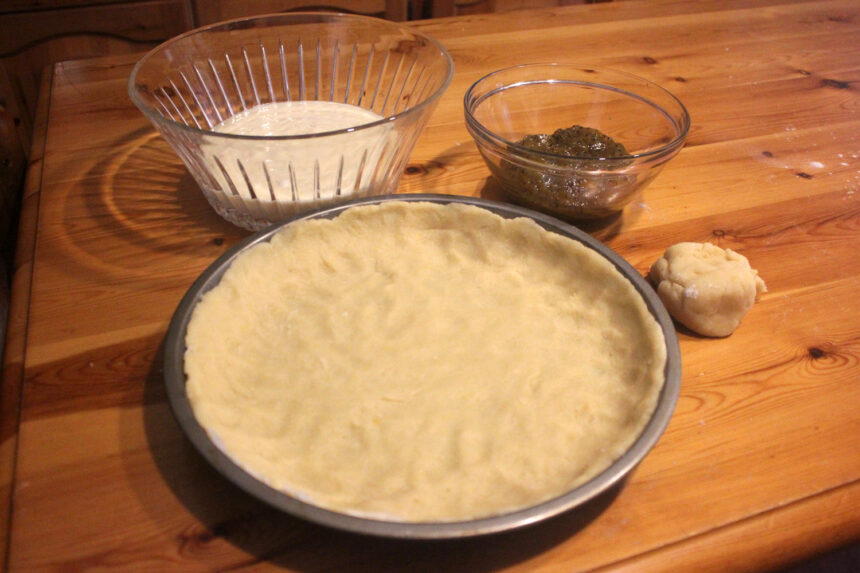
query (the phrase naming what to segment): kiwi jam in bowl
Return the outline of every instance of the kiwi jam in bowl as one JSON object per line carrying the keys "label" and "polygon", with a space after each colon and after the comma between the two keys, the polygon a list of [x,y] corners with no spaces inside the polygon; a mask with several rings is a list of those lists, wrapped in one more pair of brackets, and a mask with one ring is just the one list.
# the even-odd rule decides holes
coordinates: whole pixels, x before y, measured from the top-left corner
{"label": "kiwi jam in bowl", "polygon": [[568,64],[552,63],[521,65],[496,71],[481,78],[467,90],[464,100],[466,125],[490,171],[511,201],[566,219],[596,219],[619,213],[682,148],[690,127],[690,116],[683,104],[665,89],[647,80],[624,72]]}

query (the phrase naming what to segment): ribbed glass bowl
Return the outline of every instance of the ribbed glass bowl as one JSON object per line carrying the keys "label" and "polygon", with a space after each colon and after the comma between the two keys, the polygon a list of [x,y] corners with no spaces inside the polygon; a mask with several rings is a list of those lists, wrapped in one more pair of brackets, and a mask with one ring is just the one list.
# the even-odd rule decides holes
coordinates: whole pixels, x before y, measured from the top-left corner
{"label": "ribbed glass bowl", "polygon": [[[466,125],[491,173],[511,201],[566,219],[591,219],[609,216],[622,210],[682,148],[690,126],[690,116],[681,102],[669,92],[648,80],[623,72],[566,64],[553,63],[523,65],[500,70],[484,76],[469,88],[464,99]],[[596,129],[625,146],[627,155],[608,158],[563,155],[531,149],[518,143],[527,135],[548,134],[575,125]]]}
{"label": "ribbed glass bowl", "polygon": [[[183,161],[214,209],[224,218],[243,228],[259,230],[307,210],[333,205],[347,199],[394,192],[412,149],[439,98],[451,81],[454,61],[437,41],[395,22],[356,15],[309,12],[271,15],[236,20],[200,28],[167,41],[144,56],[133,69],[128,86],[131,99],[150,120]],[[260,105],[284,102],[294,105],[312,100],[354,105],[377,114],[357,125],[301,135],[242,135],[212,131],[219,124]]]}

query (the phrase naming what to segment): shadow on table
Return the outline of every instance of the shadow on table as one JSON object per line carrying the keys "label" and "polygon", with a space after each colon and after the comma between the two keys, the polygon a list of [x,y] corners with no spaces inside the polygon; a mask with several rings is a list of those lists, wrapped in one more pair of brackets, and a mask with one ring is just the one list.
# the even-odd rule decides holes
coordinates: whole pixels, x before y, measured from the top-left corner
{"label": "shadow on table", "polygon": [[[161,369],[163,347],[153,362],[145,389],[144,428],[153,460],[167,487],[199,524],[185,530],[177,540],[176,552],[194,561],[196,555],[206,555],[207,564],[218,568],[250,565],[261,562],[301,571],[403,571],[491,571],[525,561],[550,549],[574,535],[601,514],[613,501],[623,485],[618,485],[585,505],[540,523],[514,531],[467,539],[426,541],[389,539],[334,530],[292,517],[257,500],[218,474],[187,440],[165,404],[166,399]],[[149,494],[154,484],[133,481],[141,499],[153,503],[164,503],[165,507],[151,509],[152,518],[171,521],[164,524],[165,531],[176,527],[175,508]]]}
{"label": "shadow on table", "polygon": [[[634,221],[635,211],[626,209],[617,213],[596,219],[568,219],[560,218],[565,222],[586,232],[602,242],[606,242],[617,236],[625,226],[629,226]],[[506,202],[510,202],[500,184],[493,178],[488,176],[480,191],[480,197],[487,199]]]}
{"label": "shadow on table", "polygon": [[839,548],[820,556],[802,562],[777,571],[774,573],[856,573],[860,568],[860,542],[855,542],[846,546]]}

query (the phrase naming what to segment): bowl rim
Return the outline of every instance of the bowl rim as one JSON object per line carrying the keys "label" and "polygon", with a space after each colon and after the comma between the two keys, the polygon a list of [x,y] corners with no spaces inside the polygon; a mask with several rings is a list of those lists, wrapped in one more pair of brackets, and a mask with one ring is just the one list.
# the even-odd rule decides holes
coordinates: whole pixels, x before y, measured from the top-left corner
{"label": "bowl rim", "polygon": [[[170,321],[164,344],[163,371],[168,400],[175,418],[191,443],[215,469],[241,489],[274,508],[315,523],[342,530],[384,537],[410,539],[443,539],[471,537],[518,529],[547,519],[582,506],[620,483],[641,461],[655,445],[670,421],[680,393],[681,381],[681,358],[679,344],[672,319],[651,286],[624,258],[587,233],[556,218],[516,205],[479,198],[441,194],[422,193],[378,196],[357,199],[335,206],[300,215],[250,236],[227,251],[202,272],[183,297]],[[586,482],[554,498],[529,507],[498,515],[463,521],[439,522],[403,522],[362,516],[330,510],[273,488],[251,475],[219,449],[195,417],[185,390],[184,357],[186,328],[197,303],[205,293],[216,285],[236,257],[255,245],[269,240],[284,227],[299,221],[318,218],[333,218],[353,206],[377,204],[389,201],[428,202],[440,204],[457,203],[476,206],[507,218],[528,217],[547,230],[578,241],[607,259],[634,287],[661,328],[667,351],[663,382],[654,411],[640,434],[624,453],[598,474]]]}
{"label": "bowl rim", "polygon": [[[603,165],[627,164],[632,160],[657,158],[671,153],[682,146],[688,136],[691,125],[691,118],[688,110],[678,97],[658,84],[646,78],[618,69],[585,65],[574,62],[537,62],[510,66],[487,73],[473,83],[466,91],[463,98],[464,112],[467,127],[474,137],[479,137],[498,147],[508,148],[520,156],[537,158],[533,163],[542,164],[542,160],[551,160],[555,168],[563,168],[567,166],[586,171],[597,171],[593,169],[584,169],[576,163],[586,162]],[[568,156],[530,148],[499,136],[485,126],[475,117],[473,110],[478,104],[494,93],[519,86],[537,84],[560,84],[563,83],[584,84],[630,96],[656,108],[668,118],[678,129],[678,134],[669,142],[649,151],[618,156],[598,158],[585,156]],[[473,95],[477,88],[488,80],[501,74],[525,68],[544,68],[548,71],[556,69],[583,72],[597,72],[612,74],[642,83],[668,96],[670,101],[678,106],[680,113],[680,123],[662,106],[633,92],[621,89],[611,85],[597,82],[569,81],[562,77],[538,79],[511,83],[490,91],[477,100]]]}
{"label": "bowl rim", "polygon": [[[434,105],[451,84],[454,73],[454,64],[452,56],[439,41],[424,33],[403,23],[365,15],[337,12],[313,11],[295,11],[286,13],[273,13],[230,19],[201,26],[177,35],[159,44],[141,56],[132,69],[127,82],[127,91],[132,102],[155,125],[164,124],[192,134],[236,140],[255,141],[296,141],[337,135],[371,129],[413,114],[429,106]],[[136,88],[136,78],[145,65],[159,52],[192,36],[201,34],[220,28],[226,28],[270,20],[288,21],[318,18],[320,22],[329,21],[369,21],[412,34],[438,49],[446,64],[447,74],[441,85],[418,104],[393,115],[386,116],[374,121],[336,130],[306,134],[284,135],[252,135],[218,132],[186,124],[164,116],[143,100],[138,94]],[[292,100],[296,101],[330,101],[328,100]]]}

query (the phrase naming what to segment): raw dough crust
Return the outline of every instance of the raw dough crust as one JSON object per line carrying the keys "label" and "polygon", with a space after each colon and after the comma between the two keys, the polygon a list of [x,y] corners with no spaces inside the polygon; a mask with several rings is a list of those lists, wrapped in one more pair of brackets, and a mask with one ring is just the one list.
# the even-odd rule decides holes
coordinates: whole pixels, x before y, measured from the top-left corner
{"label": "raw dough crust", "polygon": [[657,287],[657,293],[672,316],[679,322],[699,334],[715,337],[728,336],[736,329],[760,293],[766,292],[766,285],[744,256],[729,249],[724,249],[709,243],[682,242],[672,246],[650,268],[650,279]]}
{"label": "raw dough crust", "polygon": [[294,224],[238,257],[215,288],[202,297],[187,328],[187,393],[196,416],[222,450],[269,485],[341,512],[413,522],[459,521],[502,513],[557,497],[605,469],[635,441],[651,417],[664,381],[666,350],[661,329],[635,288],[610,262],[577,241],[548,232],[529,219],[508,220],[475,206],[401,202],[350,208],[334,220],[315,219]]}

